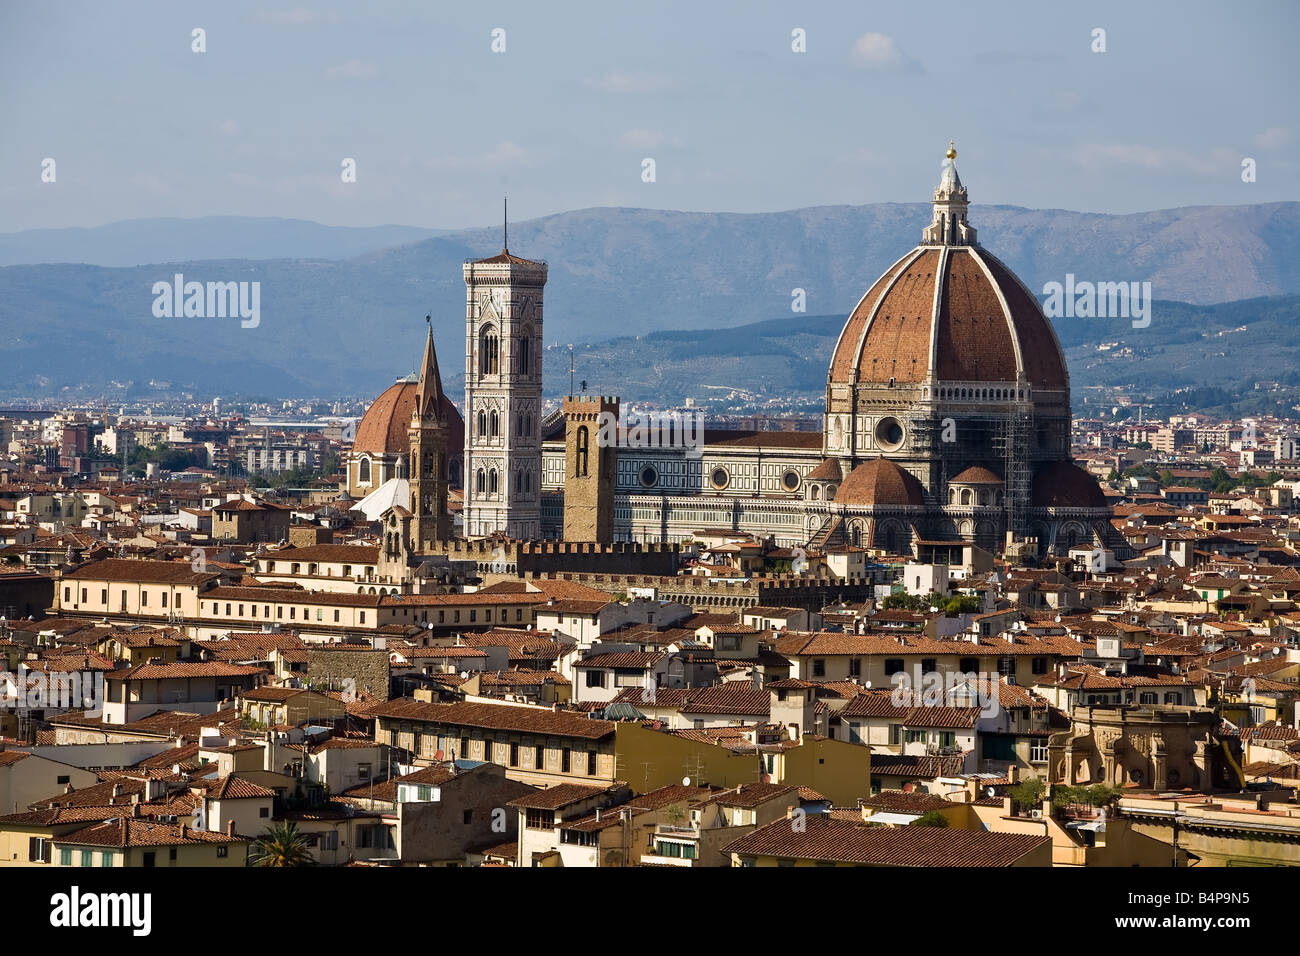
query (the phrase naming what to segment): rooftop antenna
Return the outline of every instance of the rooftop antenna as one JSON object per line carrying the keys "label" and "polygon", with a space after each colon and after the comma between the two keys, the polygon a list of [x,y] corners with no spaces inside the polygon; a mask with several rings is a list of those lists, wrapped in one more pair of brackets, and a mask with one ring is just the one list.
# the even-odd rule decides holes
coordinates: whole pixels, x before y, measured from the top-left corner
{"label": "rooftop antenna", "polygon": [[508,254],[508,195],[503,195],[503,252]]}

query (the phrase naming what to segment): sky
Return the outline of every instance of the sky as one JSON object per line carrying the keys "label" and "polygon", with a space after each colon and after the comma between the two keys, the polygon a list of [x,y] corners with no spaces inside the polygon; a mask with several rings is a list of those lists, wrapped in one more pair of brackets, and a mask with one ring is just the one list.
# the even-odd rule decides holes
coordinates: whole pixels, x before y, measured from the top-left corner
{"label": "sky", "polygon": [[[811,2],[497,3],[403,2],[35,3],[0,0],[0,89],[6,109],[0,144],[0,231],[97,225],[122,219],[219,215],[277,216],[352,227],[395,223],[452,230],[498,222],[505,192],[515,221],[599,205],[700,211],[764,212],[820,205],[929,201],[950,138],[972,202],[1117,213],[1192,205],[1272,202],[1298,199],[1297,31],[1300,3],[947,3]],[[1242,162],[1254,160],[1255,182],[1243,182]],[[342,181],[346,160],[355,161],[355,182]]]}

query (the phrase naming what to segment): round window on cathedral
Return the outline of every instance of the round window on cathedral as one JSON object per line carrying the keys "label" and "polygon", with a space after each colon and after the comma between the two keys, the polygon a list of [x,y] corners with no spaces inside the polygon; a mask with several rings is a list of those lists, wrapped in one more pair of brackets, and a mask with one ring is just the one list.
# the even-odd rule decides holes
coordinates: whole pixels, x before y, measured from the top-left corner
{"label": "round window on cathedral", "polygon": [[653,487],[657,483],[659,475],[655,467],[647,465],[641,469],[639,477],[642,485],[647,488]]}
{"label": "round window on cathedral", "polygon": [[782,478],[783,487],[788,491],[794,491],[798,489],[800,482],[800,476],[795,470],[791,469],[786,471]]}
{"label": "round window on cathedral", "polygon": [[716,489],[725,489],[729,483],[730,477],[725,468],[717,467],[711,472],[710,479],[712,486]]}
{"label": "round window on cathedral", "polygon": [[904,431],[902,425],[896,418],[886,417],[879,420],[874,431],[877,444],[887,451],[894,451],[902,446],[904,439]]}

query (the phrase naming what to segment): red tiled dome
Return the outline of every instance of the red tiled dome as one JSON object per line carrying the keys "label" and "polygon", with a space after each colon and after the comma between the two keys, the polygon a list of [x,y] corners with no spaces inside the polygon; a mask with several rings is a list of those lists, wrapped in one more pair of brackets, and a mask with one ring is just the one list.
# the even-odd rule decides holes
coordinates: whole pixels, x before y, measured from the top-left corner
{"label": "red tiled dome", "polygon": [[1092,475],[1067,460],[1042,464],[1033,478],[1031,503],[1035,507],[1107,508],[1109,506],[1098,482]]}
{"label": "red tiled dome", "polygon": [[888,269],[855,307],[843,329],[830,364],[830,383],[879,382],[919,383],[925,380],[933,365],[938,381],[985,382],[1014,382],[1021,370],[1032,385],[1051,388],[1066,387],[1066,365],[1054,332],[1035,299],[1005,265],[978,246],[919,246]]}
{"label": "red tiled dome", "polygon": [[838,488],[834,501],[838,504],[866,506],[873,505],[919,506],[924,504],[924,491],[918,479],[888,459],[877,458],[859,465],[854,469]]}
{"label": "red tiled dome", "polygon": [[948,481],[952,484],[1002,484],[1002,479],[992,471],[981,466],[970,466]]}
{"label": "red tiled dome", "polygon": [[806,476],[805,480],[818,481],[840,481],[843,476],[841,467],[837,459],[827,457],[815,469]]}
{"label": "red tiled dome", "polygon": [[[375,454],[405,453],[409,451],[409,429],[418,386],[416,382],[399,381],[384,391],[370,406],[358,424],[353,447],[354,451]],[[444,393],[441,405],[443,416],[448,425],[447,453],[454,456],[464,443],[464,427],[461,415],[449,398]]]}

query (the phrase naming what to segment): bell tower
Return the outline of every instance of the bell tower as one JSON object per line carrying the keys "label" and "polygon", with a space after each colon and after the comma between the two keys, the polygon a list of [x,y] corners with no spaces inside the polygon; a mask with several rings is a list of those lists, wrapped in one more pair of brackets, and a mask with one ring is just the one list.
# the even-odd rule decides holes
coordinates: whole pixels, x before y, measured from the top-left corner
{"label": "bell tower", "polygon": [[410,444],[409,476],[411,545],[416,552],[426,549],[431,542],[448,539],[451,535],[451,523],[447,505],[447,423],[443,411],[444,402],[432,331],[430,323],[409,430]]}
{"label": "bell tower", "polygon": [[620,402],[617,397],[589,397],[584,395],[564,398],[563,411],[566,427],[566,440],[563,523],[563,540],[608,544],[613,541],[614,493],[617,466],[616,449]]}
{"label": "bell tower", "polygon": [[516,540],[541,538],[541,455],[543,290],[547,279],[547,264],[512,255],[503,240],[503,251],[495,256],[463,264],[467,295],[464,508],[465,535],[472,538],[501,533]]}

